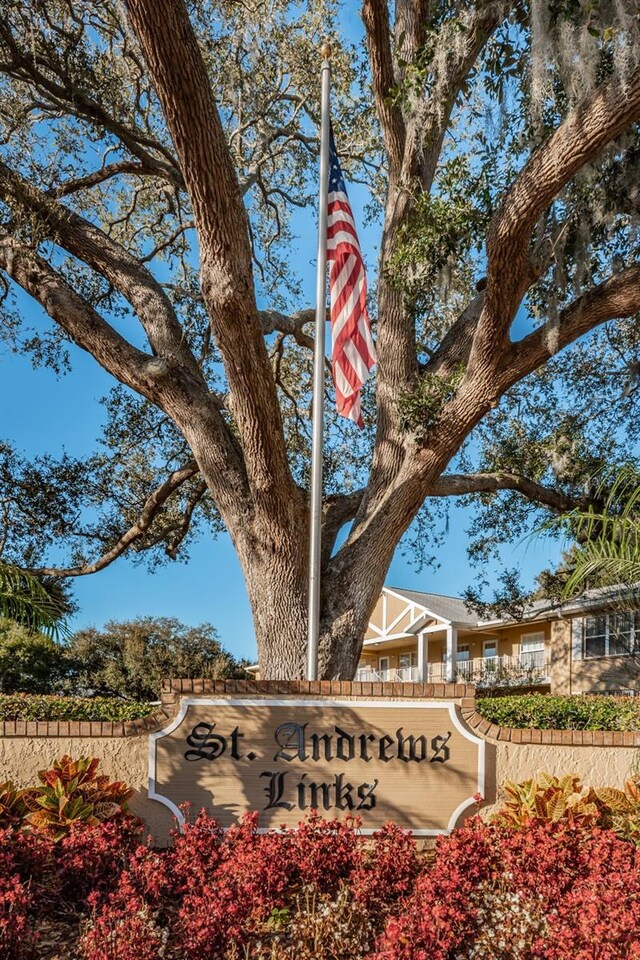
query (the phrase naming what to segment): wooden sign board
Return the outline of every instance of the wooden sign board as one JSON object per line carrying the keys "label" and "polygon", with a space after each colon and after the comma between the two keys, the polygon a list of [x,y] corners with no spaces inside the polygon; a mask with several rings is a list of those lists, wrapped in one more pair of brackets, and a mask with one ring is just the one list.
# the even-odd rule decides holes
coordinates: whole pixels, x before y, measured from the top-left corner
{"label": "wooden sign board", "polygon": [[188,801],[196,812],[203,807],[227,829],[245,812],[259,810],[261,829],[295,826],[314,807],[325,817],[360,816],[364,833],[371,833],[389,820],[420,837],[448,833],[477,793],[484,795],[484,742],[466,728],[453,701],[368,701],[184,698],[178,716],[169,727],[150,736],[149,797],[167,805],[182,823],[181,805]]}

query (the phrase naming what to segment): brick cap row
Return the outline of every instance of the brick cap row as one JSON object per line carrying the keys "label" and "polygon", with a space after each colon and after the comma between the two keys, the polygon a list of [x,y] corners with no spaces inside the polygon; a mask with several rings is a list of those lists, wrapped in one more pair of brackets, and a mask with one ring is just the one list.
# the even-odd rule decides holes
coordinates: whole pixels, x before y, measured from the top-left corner
{"label": "brick cap row", "polygon": [[482,717],[471,705],[463,704],[462,714],[468,726],[477,734],[487,739],[518,744],[603,747],[640,747],[640,732],[630,731],[608,731],[590,730],[518,729],[499,726]]}
{"label": "brick cap row", "polygon": [[491,740],[515,743],[570,746],[611,746],[640,747],[640,732],[615,731],[514,729],[497,726],[484,718],[475,710],[475,688],[472,684],[442,683],[413,683],[399,682],[381,683],[350,681],[258,680],[197,680],[172,679],[163,681],[160,707],[146,718],[123,722],[41,722],[9,721],[0,722],[0,737],[125,737],[142,736],[162,729],[176,714],[181,696],[190,695],[234,695],[327,696],[412,699],[454,699],[460,703],[465,722],[476,734]]}
{"label": "brick cap row", "polygon": [[171,679],[162,681],[162,703],[173,703],[176,696],[192,694],[196,695],[233,694],[325,696],[354,696],[410,699],[417,698],[443,698],[452,699],[475,698],[475,686],[471,684],[457,683],[363,682],[356,681],[260,680],[198,680]]}

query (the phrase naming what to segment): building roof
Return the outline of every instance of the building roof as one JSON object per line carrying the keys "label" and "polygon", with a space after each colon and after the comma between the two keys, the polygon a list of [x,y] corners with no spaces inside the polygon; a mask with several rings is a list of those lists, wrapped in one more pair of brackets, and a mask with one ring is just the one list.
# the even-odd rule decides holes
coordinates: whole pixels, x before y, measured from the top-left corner
{"label": "building roof", "polygon": [[[460,598],[432,593],[426,593],[393,587],[388,587],[389,590],[425,608],[439,619],[466,625],[478,625],[478,616],[469,611],[464,600]],[[411,631],[416,632],[432,617],[426,616],[415,624]]]}
{"label": "building roof", "polygon": [[633,600],[636,606],[640,599],[640,583],[629,587],[621,585],[593,588],[584,592],[581,596],[564,602],[560,602],[545,598],[533,601],[524,608],[521,618],[509,617],[501,617],[482,619],[467,607],[466,603],[462,598],[445,595],[415,591],[394,587],[387,587],[392,592],[430,611],[415,622],[407,632],[411,634],[418,634],[432,618],[429,614],[433,614],[437,618],[457,624],[472,627],[483,627],[576,615],[592,610],[603,609]]}

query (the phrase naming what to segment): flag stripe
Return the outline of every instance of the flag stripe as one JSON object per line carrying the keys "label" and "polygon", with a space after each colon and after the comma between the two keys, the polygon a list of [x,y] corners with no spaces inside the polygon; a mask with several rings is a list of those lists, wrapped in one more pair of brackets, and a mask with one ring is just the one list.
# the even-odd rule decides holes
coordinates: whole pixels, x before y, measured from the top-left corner
{"label": "flag stripe", "polygon": [[332,356],[337,409],[340,414],[363,426],[360,392],[369,372],[377,360],[366,303],[367,295],[366,275],[354,219],[348,198],[333,138],[331,132],[328,206],[327,257],[330,262],[329,282],[331,310]]}

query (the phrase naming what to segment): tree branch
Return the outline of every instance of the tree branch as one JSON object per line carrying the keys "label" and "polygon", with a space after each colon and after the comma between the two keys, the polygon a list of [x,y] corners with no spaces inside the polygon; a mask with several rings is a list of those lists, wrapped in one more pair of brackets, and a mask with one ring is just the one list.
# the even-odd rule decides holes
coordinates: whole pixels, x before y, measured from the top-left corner
{"label": "tree branch", "polygon": [[391,43],[391,34],[387,0],[363,0],[362,17],[365,26],[369,48],[373,88],[377,111],[381,125],[389,162],[390,178],[397,178],[402,167],[405,146],[406,132],[401,110],[399,106],[390,101],[395,81]]}
{"label": "tree branch", "polygon": [[149,397],[155,392],[155,360],[150,354],[146,354],[133,346],[115,330],[58,274],[30,248],[6,234],[0,234],[0,268],[42,306],[49,315],[69,336],[75,343],[95,357],[98,362],[121,382]]}
{"label": "tree branch", "polygon": [[[407,121],[407,137],[401,177],[408,183],[413,176],[419,176],[423,190],[431,190],[441,153],[445,135],[450,123],[452,111],[462,85],[472,69],[486,43],[504,18],[503,9],[492,0],[480,0],[475,6],[474,16],[466,29],[462,46],[451,44],[446,32],[435,43],[446,44],[446,66],[442,68],[442,76],[436,76],[436,86],[430,97],[437,97],[437,102],[430,105],[431,120],[425,124],[425,116],[414,110],[411,119]],[[417,16],[412,14],[412,44],[422,45],[425,40],[425,23],[417,20]],[[426,3],[419,0],[409,0],[408,6],[427,7]],[[412,59],[418,46],[408,52],[406,59]]]}
{"label": "tree branch", "polygon": [[72,83],[58,64],[44,60],[33,52],[20,49],[6,22],[0,21],[0,39],[4,42],[12,60],[2,64],[3,72],[22,82],[31,82],[42,97],[48,101],[49,108],[57,113],[61,110],[88,121],[93,126],[103,128],[116,137],[129,152],[140,161],[147,171],[171,182],[178,187],[184,186],[181,173],[174,159],[164,145],[148,134],[117,120],[108,113],[103,104],[93,99],[86,91],[79,89],[76,83]]}
{"label": "tree branch", "polygon": [[446,333],[434,354],[426,365],[426,370],[430,373],[438,373],[444,377],[451,374],[458,365],[467,363],[472,347],[475,330],[484,305],[484,291],[481,291],[471,302],[452,326]]}
{"label": "tree branch", "polygon": [[111,178],[124,174],[146,175],[150,172],[142,163],[131,161],[120,161],[112,164],[107,164],[99,169],[83,176],[65,182],[56,187],[46,191],[46,195],[56,199],[60,199],[71,194],[76,193],[100,184]]}
{"label": "tree branch", "polygon": [[333,551],[338,534],[344,525],[355,517],[365,492],[362,488],[347,494],[332,495],[326,498],[323,504],[322,537],[322,551],[321,562],[322,566],[326,565]]}
{"label": "tree branch", "polygon": [[551,357],[581,336],[606,321],[628,317],[640,312],[640,262],[614,274],[605,281],[585,293],[561,311],[557,322],[549,322],[538,328],[522,340],[512,343],[502,358],[500,365],[501,376],[506,377],[509,385],[518,381],[539,367]]}
{"label": "tree branch", "polygon": [[461,496],[476,493],[489,493],[505,490],[517,491],[533,502],[543,504],[555,512],[560,513],[568,512],[584,502],[582,498],[573,498],[559,490],[548,487],[524,476],[502,471],[491,473],[480,473],[468,475],[444,474],[428,486],[426,496],[433,497]]}
{"label": "tree branch", "polygon": [[530,240],[536,223],[566,183],[589,161],[633,123],[640,119],[640,68],[623,85],[617,80],[613,80],[598,89],[572,112],[549,139],[533,154],[508,191],[490,226],[487,243],[488,269],[485,307],[478,327],[469,365],[481,364],[490,369],[497,363],[514,316],[525,292],[536,278],[536,267],[531,263]]}
{"label": "tree branch", "polygon": [[167,546],[165,552],[172,560],[176,559],[179,549],[191,526],[194,511],[205,495],[208,489],[206,483],[202,482],[196,488],[193,494],[188,500],[183,515],[182,521],[171,541]]}
{"label": "tree branch", "polygon": [[116,544],[95,561],[82,566],[64,568],[52,567],[39,568],[30,572],[36,575],[58,577],[56,578],[85,576],[102,570],[123,554],[126,550],[147,532],[167,501],[176,490],[189,479],[199,472],[198,465],[194,461],[190,461],[182,467],[174,471],[146,500],[139,518],[120,538]]}
{"label": "tree branch", "polygon": [[179,160],[194,214],[201,252],[201,285],[214,334],[223,360],[229,391],[229,401],[244,454],[249,482],[261,503],[267,503],[277,516],[291,515],[286,501],[297,496],[289,468],[276,389],[256,307],[248,217],[242,202],[241,192],[198,42],[182,0],[126,0],[127,10],[156,89]]}
{"label": "tree branch", "polygon": [[196,378],[202,378],[196,362],[184,338],[183,331],[167,295],[150,271],[135,257],[96,226],[28,182],[6,164],[0,160],[0,195],[34,214],[55,242],[105,277],[129,302],[142,323],[154,353],[165,358],[173,358]]}

